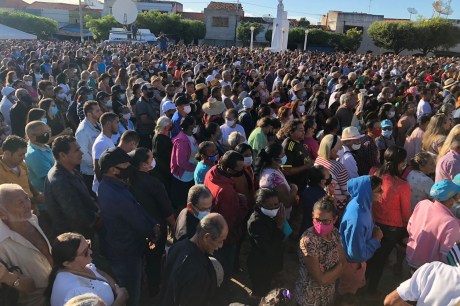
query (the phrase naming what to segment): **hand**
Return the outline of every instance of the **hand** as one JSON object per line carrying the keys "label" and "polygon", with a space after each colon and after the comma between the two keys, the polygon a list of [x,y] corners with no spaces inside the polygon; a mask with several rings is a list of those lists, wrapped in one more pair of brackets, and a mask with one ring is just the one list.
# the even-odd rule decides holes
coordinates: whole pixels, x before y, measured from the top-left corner
{"label": "hand", "polygon": [[282,229],[283,226],[285,221],[285,208],[283,203],[280,203],[280,205],[278,213],[275,217],[275,221],[279,229]]}
{"label": "hand", "polygon": [[63,132],[63,134],[67,135],[71,135],[73,134],[73,130],[69,127],[67,127]]}
{"label": "hand", "polygon": [[383,237],[383,233],[381,229],[379,228],[381,227],[376,226],[375,228],[374,226],[373,234],[373,238],[379,241],[379,242],[381,241]]}
{"label": "hand", "polygon": [[115,291],[116,299],[122,302],[123,303],[127,302],[127,301],[129,297],[127,289],[123,287],[119,287],[118,284],[115,284]]}
{"label": "hand", "polygon": [[8,277],[9,272],[5,266],[1,263],[0,264],[0,283],[4,283],[5,282],[7,277]]}

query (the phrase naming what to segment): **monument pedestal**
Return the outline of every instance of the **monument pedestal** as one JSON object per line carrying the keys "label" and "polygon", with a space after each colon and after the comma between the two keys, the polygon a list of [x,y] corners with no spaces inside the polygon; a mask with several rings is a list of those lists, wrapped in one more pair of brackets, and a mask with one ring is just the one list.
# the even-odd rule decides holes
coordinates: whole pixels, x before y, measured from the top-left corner
{"label": "monument pedestal", "polygon": [[271,46],[270,50],[273,52],[279,52],[287,50],[289,30],[289,22],[287,17],[287,13],[284,9],[283,1],[279,0],[279,3],[277,9],[277,17],[273,21],[273,30]]}

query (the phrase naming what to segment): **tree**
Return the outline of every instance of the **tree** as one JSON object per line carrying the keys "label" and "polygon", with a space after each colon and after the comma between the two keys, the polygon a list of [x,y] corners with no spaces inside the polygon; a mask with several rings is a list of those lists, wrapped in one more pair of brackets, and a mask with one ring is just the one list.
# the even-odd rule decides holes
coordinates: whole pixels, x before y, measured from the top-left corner
{"label": "tree", "polygon": [[376,46],[384,48],[392,51],[396,54],[398,54],[405,49],[411,50],[414,46],[413,45],[415,38],[415,28],[413,22],[391,22],[379,21],[371,24],[368,29],[368,34],[371,38]]}
{"label": "tree", "polygon": [[86,27],[93,33],[95,40],[105,40],[109,38],[110,30],[114,27],[122,28],[122,25],[116,21],[113,15],[107,15],[101,18],[94,18],[88,15],[85,16]]}
{"label": "tree", "polygon": [[310,20],[309,22],[305,17],[301,17],[298,22],[299,27],[302,28],[309,28],[310,24]]}
{"label": "tree", "polygon": [[344,37],[343,42],[343,48],[346,49],[350,50],[352,52],[356,52],[359,48],[361,44],[363,35],[363,31],[359,30],[356,28],[352,28],[347,31]]}
{"label": "tree", "polygon": [[420,50],[425,56],[428,52],[432,52],[438,49],[448,49],[460,43],[460,29],[448,20],[437,17],[438,18],[426,19],[420,19],[415,23],[415,27],[416,38],[414,39],[412,49],[415,50]]}
{"label": "tree", "polygon": [[265,34],[265,37],[266,41],[271,42],[273,33],[273,30],[272,29],[268,29]]}
{"label": "tree", "polygon": [[185,40],[183,41],[187,44],[191,43],[192,42],[196,42],[199,40],[204,38],[206,34],[206,27],[204,23],[199,21],[193,20],[183,20],[181,21],[182,25],[182,30],[180,37]]}
{"label": "tree", "polygon": [[49,18],[43,17],[38,16],[20,11],[10,11],[0,10],[0,20],[1,24],[32,34],[37,35],[37,38],[42,39],[47,39],[51,37],[58,31],[57,22]]}
{"label": "tree", "polygon": [[250,41],[251,37],[251,26],[255,27],[254,32],[254,40],[257,35],[263,30],[263,25],[259,23],[242,22],[238,24],[237,31],[237,38],[243,42],[243,45],[247,44]]}

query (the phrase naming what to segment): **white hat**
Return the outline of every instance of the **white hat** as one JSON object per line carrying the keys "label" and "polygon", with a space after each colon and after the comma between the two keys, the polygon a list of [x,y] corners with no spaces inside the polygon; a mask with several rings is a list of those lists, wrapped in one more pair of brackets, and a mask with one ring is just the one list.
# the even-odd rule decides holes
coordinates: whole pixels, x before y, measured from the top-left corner
{"label": "white hat", "polygon": [[342,132],[342,141],[350,140],[354,140],[362,138],[365,135],[360,134],[360,133],[356,127],[353,126],[345,128]]}
{"label": "white hat", "polygon": [[249,97],[247,97],[243,99],[242,103],[244,108],[246,109],[250,109],[253,105],[253,100]]}
{"label": "white hat", "polygon": [[1,90],[1,94],[6,97],[6,96],[10,95],[10,94],[15,92],[15,89],[11,87],[7,86],[5,87]]}
{"label": "white hat", "polygon": [[162,108],[162,112],[165,113],[170,110],[176,110],[176,106],[171,101],[167,101],[163,104]]}
{"label": "white hat", "polygon": [[206,82],[208,83],[214,80],[216,78],[212,75],[210,75],[206,77]]}

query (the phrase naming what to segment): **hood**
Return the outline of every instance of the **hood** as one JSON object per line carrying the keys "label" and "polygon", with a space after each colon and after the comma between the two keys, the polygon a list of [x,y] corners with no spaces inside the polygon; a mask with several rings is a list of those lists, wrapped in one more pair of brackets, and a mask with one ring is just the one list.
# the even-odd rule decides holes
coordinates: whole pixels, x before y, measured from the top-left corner
{"label": "hood", "polygon": [[223,188],[224,185],[229,185],[229,184],[234,186],[235,184],[231,177],[226,176],[221,172],[223,171],[218,168],[217,164],[210,169],[206,175],[207,178],[209,174],[209,180],[214,184],[222,188]]}
{"label": "hood", "polygon": [[356,201],[359,207],[363,208],[370,209],[373,199],[372,190],[370,180],[370,175],[365,175],[367,176],[362,176],[349,180],[347,184],[347,189],[351,197],[352,197],[352,201]]}

